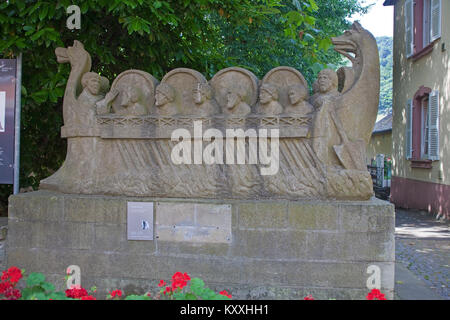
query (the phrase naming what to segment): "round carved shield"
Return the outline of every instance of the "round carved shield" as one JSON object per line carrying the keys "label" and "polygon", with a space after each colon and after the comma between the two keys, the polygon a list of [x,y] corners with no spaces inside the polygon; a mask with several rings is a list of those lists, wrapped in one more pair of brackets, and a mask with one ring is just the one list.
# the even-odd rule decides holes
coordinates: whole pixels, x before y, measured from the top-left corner
{"label": "round carved shield", "polygon": [[123,72],[116,77],[111,87],[111,91],[115,90],[119,93],[112,103],[112,107],[115,113],[122,114],[126,114],[126,111],[123,105],[130,95],[137,95],[138,103],[146,109],[146,115],[152,110],[154,103],[155,89],[159,81],[150,74],[140,70],[135,70],[131,69]]}
{"label": "round carved shield", "polygon": [[258,79],[253,73],[245,69],[237,67],[231,67],[222,70],[215,74],[210,83],[214,90],[216,100],[221,107],[224,108],[227,101],[227,95],[230,91],[239,95],[242,101],[248,104],[250,107],[256,105],[258,94]]}
{"label": "round carved shield", "polygon": [[175,100],[174,102],[178,110],[178,114],[184,115],[191,114],[194,108],[193,91],[197,87],[199,83],[205,83],[207,82],[204,76],[199,72],[195,70],[186,68],[178,68],[171,71],[165,75],[161,81],[161,83],[166,83],[170,85],[175,91]]}
{"label": "round carved shield", "polygon": [[301,73],[297,70],[293,68],[284,66],[280,66],[269,71],[264,77],[261,84],[269,83],[277,87],[279,95],[279,102],[285,107],[291,104],[290,103],[288,97],[288,88],[293,85],[300,84],[304,86],[308,91],[308,85],[305,79]]}

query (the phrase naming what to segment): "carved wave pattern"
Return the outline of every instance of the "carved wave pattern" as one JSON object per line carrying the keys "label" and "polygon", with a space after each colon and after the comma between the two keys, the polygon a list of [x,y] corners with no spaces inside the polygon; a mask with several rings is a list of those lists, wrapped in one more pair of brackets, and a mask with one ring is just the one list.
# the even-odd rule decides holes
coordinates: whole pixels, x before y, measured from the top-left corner
{"label": "carved wave pattern", "polygon": [[[117,195],[185,198],[185,197],[245,199],[264,198],[319,198],[325,195],[325,174],[320,163],[308,143],[307,139],[280,139],[279,164],[279,172],[274,175],[261,175],[260,170],[261,165],[245,164],[224,165],[220,164],[209,165],[203,164],[186,164],[176,165],[171,160],[171,152],[176,143],[169,140],[133,140],[102,140],[98,142],[105,145],[100,148],[106,152],[99,157],[103,163],[96,171],[95,184],[95,190],[84,190],[88,193],[100,192],[104,194]],[[247,153],[245,162],[249,162]],[[110,172],[119,172],[111,175]]]}

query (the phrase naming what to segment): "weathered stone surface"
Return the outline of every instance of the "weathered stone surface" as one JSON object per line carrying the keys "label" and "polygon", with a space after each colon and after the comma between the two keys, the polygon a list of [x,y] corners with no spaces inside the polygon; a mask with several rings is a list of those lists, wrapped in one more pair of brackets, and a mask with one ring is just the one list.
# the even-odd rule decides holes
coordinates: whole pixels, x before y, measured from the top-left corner
{"label": "weathered stone surface", "polygon": [[230,243],[232,240],[231,227],[232,221],[231,205],[203,204],[189,204],[182,203],[176,204],[172,203],[158,202],[156,206],[155,230],[156,238],[162,241],[191,242],[216,243]]}
{"label": "weathered stone surface", "polygon": [[[10,197],[10,205],[14,214],[9,220],[7,264],[20,266],[30,272],[35,271],[62,278],[67,267],[73,264],[80,266],[82,271],[82,284],[88,287],[95,284],[100,288],[117,288],[119,283],[131,290],[148,290],[151,283],[154,290],[159,279],[169,279],[175,271],[188,272],[191,276],[203,278],[209,286],[230,289],[234,298],[272,299],[293,299],[300,295],[313,294],[316,298],[363,299],[367,293],[366,282],[369,276],[367,269],[369,265],[378,265],[381,270],[382,291],[390,298],[394,285],[394,247],[393,228],[394,214],[392,205],[377,199],[365,202],[277,201],[247,201],[229,200],[227,205],[219,200],[138,198],[138,200],[158,203],[173,210],[174,216],[160,215],[159,219],[165,223],[194,224],[202,221],[205,225],[217,223],[220,215],[229,214],[231,237],[230,243],[192,242],[188,239],[175,238],[163,240],[157,238],[153,241],[126,241],[126,203],[137,198],[71,195],[39,191]],[[48,221],[44,210],[39,215],[39,220],[29,212],[29,202],[37,201],[44,203],[46,198],[51,203],[60,203],[62,220],[55,221],[55,206],[47,205]],[[104,219],[109,211],[114,215],[112,220]],[[230,213],[223,208],[231,204]],[[205,219],[197,219],[195,215],[199,213]],[[158,210],[155,210],[155,223],[158,219]],[[351,216],[356,217],[352,225]]]}
{"label": "weathered stone surface", "polygon": [[289,227],[300,230],[336,230],[338,225],[338,213],[336,205],[329,202],[321,203],[319,206],[318,203],[298,202],[290,202],[288,209]]}
{"label": "weathered stone surface", "polygon": [[[288,203],[283,201],[277,202],[259,202],[254,201],[254,202],[243,203],[238,206],[239,228],[243,229],[250,228],[286,228],[288,225],[287,213],[288,215]],[[255,219],[255,214],[256,212],[259,218]]]}
{"label": "weathered stone surface", "polygon": [[0,241],[2,241],[6,239],[7,233],[7,226],[0,226]]}
{"label": "weathered stone surface", "polygon": [[[57,48],[55,52],[59,63],[70,63],[71,68],[63,103],[64,126],[61,135],[69,140],[66,160],[61,168],[51,176],[41,181],[40,188],[74,194],[95,194],[144,197],[224,199],[287,199],[291,200],[308,199],[368,200],[372,195],[372,181],[365,166],[365,149],[373,129],[378,108],[379,88],[379,62],[376,41],[370,33],[355,22],[351,30],[332,40],[336,50],[350,60],[353,66],[339,70],[340,79],[335,71],[327,69],[321,71],[314,85],[314,95],[309,98],[307,82],[299,71],[285,66],[273,68],[260,82],[252,72],[238,67],[227,68],[217,72],[209,81],[197,71],[185,68],[178,68],[167,73],[160,82],[151,75],[141,70],[127,70],[118,75],[108,92],[109,80],[91,71],[91,57],[79,41],[66,48]],[[251,161],[244,151],[251,148],[250,137],[240,150],[242,156],[239,165],[220,157],[232,150],[224,145],[224,135],[230,130],[241,130],[248,136],[263,135],[261,130],[268,130],[273,154],[270,163],[276,162],[275,169],[268,174],[263,173],[267,166],[261,159]],[[192,135],[185,142],[204,141],[197,151],[214,150],[214,163],[206,163],[204,154],[196,160],[177,163],[172,156],[178,145],[172,135],[177,128]],[[201,122],[208,134],[197,133],[194,124]],[[192,148],[188,148],[185,159],[191,158]],[[278,129],[278,136],[270,134]],[[82,219],[71,215],[69,219]]]}

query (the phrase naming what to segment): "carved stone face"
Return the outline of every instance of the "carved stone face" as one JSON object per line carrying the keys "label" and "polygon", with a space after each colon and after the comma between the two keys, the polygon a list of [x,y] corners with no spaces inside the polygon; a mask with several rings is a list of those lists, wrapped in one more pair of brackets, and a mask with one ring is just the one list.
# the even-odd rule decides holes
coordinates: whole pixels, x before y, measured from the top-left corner
{"label": "carved stone face", "polygon": [[196,104],[201,104],[206,101],[206,98],[204,93],[202,93],[201,89],[197,89],[196,87],[193,92],[193,99]]}
{"label": "carved stone face", "polygon": [[305,99],[305,93],[301,88],[295,87],[293,87],[289,89],[288,93],[289,99],[292,105],[294,105]]}
{"label": "carved stone face", "polygon": [[123,106],[130,106],[139,101],[139,92],[137,88],[133,87],[129,87],[124,93],[121,104]]}
{"label": "carved stone face", "polygon": [[261,103],[264,104],[266,104],[272,101],[273,99],[272,95],[266,90],[262,89],[260,92],[259,98]]}
{"label": "carved stone face", "polygon": [[87,88],[92,95],[99,95],[101,90],[101,81],[100,77],[93,77],[89,79],[87,83]]}
{"label": "carved stone face", "polygon": [[157,90],[156,91],[155,98],[155,102],[156,106],[163,106],[171,101],[170,100],[164,93],[163,93]]}
{"label": "carved stone face", "polygon": [[333,87],[333,82],[329,75],[325,73],[319,73],[318,80],[319,89],[321,93],[326,93],[330,91]]}
{"label": "carved stone face", "polygon": [[239,104],[240,100],[240,99],[239,95],[234,92],[230,91],[229,90],[226,96],[226,108],[228,109],[232,109],[237,105]]}

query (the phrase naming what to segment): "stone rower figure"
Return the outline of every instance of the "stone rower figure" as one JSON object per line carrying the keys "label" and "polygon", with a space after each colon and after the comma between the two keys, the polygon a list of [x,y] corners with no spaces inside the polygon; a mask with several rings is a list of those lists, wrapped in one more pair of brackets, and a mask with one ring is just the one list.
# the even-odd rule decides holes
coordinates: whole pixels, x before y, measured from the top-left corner
{"label": "stone rower figure", "polygon": [[225,108],[223,108],[223,113],[229,115],[241,116],[245,116],[249,114],[251,110],[250,106],[243,100],[245,94],[243,93],[241,88],[229,88],[226,95],[226,101]]}
{"label": "stone rower figure", "polygon": [[304,116],[314,111],[313,107],[308,101],[308,95],[309,97],[308,90],[301,84],[297,84],[290,86],[288,90],[288,94],[290,105],[286,106],[285,113],[301,116]]}
{"label": "stone rower figure", "polygon": [[198,83],[196,87],[193,90],[193,99],[196,106],[193,113],[196,115],[205,116],[212,115],[218,113],[219,108],[216,102],[213,97],[213,91],[211,87],[208,83]]}
{"label": "stone rower figure", "polygon": [[272,116],[280,114],[283,112],[283,107],[278,101],[279,97],[278,90],[275,86],[269,83],[261,84],[260,90],[260,94],[259,96],[260,102],[257,108],[257,113],[269,116]]}
{"label": "stone rower figure", "polygon": [[175,99],[175,91],[173,87],[166,83],[160,83],[156,88],[155,100],[155,104],[157,108],[157,114],[164,116],[172,116],[177,114],[177,109],[174,103]]}

